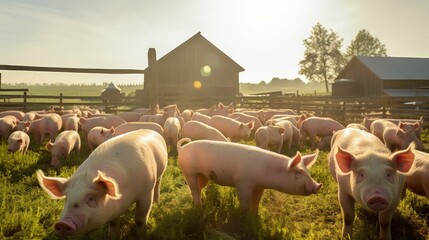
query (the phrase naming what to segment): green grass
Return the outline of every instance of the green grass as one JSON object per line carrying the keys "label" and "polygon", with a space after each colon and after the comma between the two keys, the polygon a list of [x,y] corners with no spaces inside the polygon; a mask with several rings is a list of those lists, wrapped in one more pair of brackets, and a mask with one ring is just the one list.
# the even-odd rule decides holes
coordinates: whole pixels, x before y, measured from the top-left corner
{"label": "green grass", "polygon": [[[337,198],[337,187],[329,173],[327,166],[327,151],[321,151],[317,161],[310,170],[313,178],[324,185],[318,194],[309,196],[294,196],[272,190],[266,190],[262,199],[258,216],[244,214],[240,209],[235,189],[216,185],[210,183],[203,192],[203,204],[200,208],[193,205],[189,189],[177,164],[177,156],[171,156],[161,187],[161,203],[153,205],[148,224],[148,234],[150,239],[338,239],[341,233],[342,217]],[[80,154],[72,153],[68,160],[62,160],[62,167],[57,170],[50,168],[50,154],[42,147],[31,145],[27,155],[7,153],[6,143],[0,144],[0,217],[0,239],[58,239],[53,232],[53,225],[60,217],[64,200],[53,200],[39,187],[35,174],[36,169],[41,169],[49,176],[69,177],[89,154],[85,141]],[[392,223],[393,239],[429,239],[428,215],[429,211],[429,203],[426,198],[407,192],[394,216]],[[354,239],[378,239],[377,217],[365,211],[357,207],[354,231]],[[121,231],[122,239],[135,239],[134,231],[133,206],[121,216]],[[75,239],[107,239],[107,225],[100,229]],[[300,149],[304,153],[310,153],[310,149]],[[423,139],[428,139],[426,131]],[[255,144],[252,140],[247,144]],[[288,156],[295,155],[291,151]]]}

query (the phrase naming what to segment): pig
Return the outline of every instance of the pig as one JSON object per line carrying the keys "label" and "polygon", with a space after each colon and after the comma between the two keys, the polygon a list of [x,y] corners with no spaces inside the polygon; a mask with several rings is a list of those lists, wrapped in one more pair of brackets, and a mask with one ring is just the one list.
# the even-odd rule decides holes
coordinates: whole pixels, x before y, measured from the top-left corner
{"label": "pig", "polygon": [[55,140],[58,133],[62,126],[62,120],[59,114],[53,113],[48,113],[41,118],[36,120],[19,123],[17,129],[28,133],[33,134],[35,142],[39,145],[43,143],[46,138],[49,134],[50,140]]}
{"label": "pig", "polygon": [[369,129],[362,124],[358,123],[351,123],[347,125],[346,128],[352,128],[359,129],[364,131],[369,132]]}
{"label": "pig", "polygon": [[27,152],[30,142],[30,138],[28,134],[22,131],[14,131],[9,135],[8,142],[8,151],[11,152],[20,152],[25,154]]}
{"label": "pig", "polygon": [[65,124],[66,124],[68,118],[72,117],[76,117],[79,116],[75,113],[70,113],[68,114],[60,115],[62,120],[63,125],[61,126],[64,128],[65,128]]}
{"label": "pig", "polygon": [[414,193],[419,195],[424,196],[429,199],[429,180],[428,176],[429,172],[429,155],[428,153],[416,150],[414,153],[415,153],[415,162],[416,169],[412,175],[409,175],[405,177],[405,187]]}
{"label": "pig", "polygon": [[194,113],[194,111],[189,109],[186,109],[180,114],[184,120],[185,123],[191,120]]}
{"label": "pig", "polygon": [[168,117],[165,122],[163,127],[164,131],[164,138],[166,142],[167,146],[168,146],[174,151],[176,151],[176,148],[178,140],[180,136],[181,131],[181,127],[179,119],[175,117]]}
{"label": "pig", "polygon": [[64,126],[64,130],[71,130],[78,131],[79,129],[80,123],[80,118],[77,116],[70,116],[72,117],[68,117],[66,121]]}
{"label": "pig", "polygon": [[227,141],[231,141],[223,135],[220,131],[215,128],[208,125],[202,122],[191,120],[187,122],[183,125],[182,132],[182,137],[185,138],[189,138],[192,140],[201,140],[206,139],[204,140],[222,141],[229,142]]}
{"label": "pig", "polygon": [[209,121],[211,117],[205,114],[199,112],[195,112],[192,117],[191,120],[198,121],[203,123],[208,124]]}
{"label": "pig", "polygon": [[159,105],[157,104],[156,103],[155,107],[151,108],[153,107],[147,108],[137,108],[132,111],[134,112],[138,112],[143,114],[144,115],[152,115],[160,113],[159,109]]}
{"label": "pig", "polygon": [[418,123],[419,125],[419,126],[416,130],[416,135],[419,140],[421,140],[421,133],[423,125],[423,116],[421,116],[420,119],[370,119],[366,117],[365,116],[361,123],[363,125],[368,129],[370,129],[371,124],[375,121],[378,120],[386,120],[395,124],[398,124],[399,122],[410,123]]}
{"label": "pig", "polygon": [[87,141],[89,150],[92,151],[102,143],[110,139],[115,131],[114,127],[110,128],[110,129],[99,126],[96,126],[89,131],[87,137]]}
{"label": "pig", "polygon": [[415,131],[419,126],[418,122],[413,123],[409,123],[399,122],[397,125],[387,120],[380,119],[373,121],[370,127],[371,133],[378,137],[391,151],[399,149],[405,149],[411,142],[415,142],[417,150],[424,150],[425,148],[423,144],[417,137]]}
{"label": "pig", "polygon": [[335,132],[331,141],[331,149],[328,156],[328,163],[331,175],[337,183],[338,187],[338,196],[343,215],[343,226],[342,233],[343,237],[352,237],[353,222],[355,217],[354,210],[355,201],[367,210],[378,214],[380,228],[379,235],[379,239],[391,239],[391,219],[399,203],[404,186],[405,176],[412,174],[415,169],[415,162],[414,145],[410,145],[407,149],[393,153],[375,136],[367,132],[358,129],[348,128]]}
{"label": "pig", "polygon": [[165,121],[168,117],[169,113],[167,112],[163,112],[162,114],[150,115],[144,115],[141,117],[140,117],[138,121],[141,122],[153,122],[159,124],[161,126],[163,126],[165,122]]}
{"label": "pig", "polygon": [[87,136],[90,130],[95,127],[98,126],[102,126],[104,121],[107,118],[105,117],[97,117],[89,118],[81,117],[79,122],[81,125],[82,135],[83,139],[87,139]]}
{"label": "pig", "polygon": [[151,122],[128,122],[120,125],[114,128],[114,132],[112,133],[112,137],[118,136],[122,134],[136,130],[143,129],[149,129],[155,131],[161,135],[163,136],[164,135],[164,131],[162,127],[159,124]]}
{"label": "pig", "polygon": [[216,108],[216,106],[212,106],[214,107],[208,109],[206,108],[199,109],[194,112],[197,113],[205,115],[211,117],[213,114],[213,112]]}
{"label": "pig", "polygon": [[283,145],[282,149],[286,150],[287,151],[291,150],[292,147],[298,147],[300,143],[301,139],[301,135],[299,131],[290,120],[283,120],[281,121],[280,121],[273,125],[279,126],[285,129],[285,131],[283,135]]}
{"label": "pig", "polygon": [[81,147],[81,142],[79,134],[73,130],[65,130],[59,134],[56,138],[54,142],[50,141],[46,144],[46,149],[51,152],[51,167],[60,167],[60,159],[67,158],[70,154],[73,149],[79,154]]}
{"label": "pig", "polygon": [[166,169],[168,158],[166,145],[162,136],[151,130],[138,130],[110,139],[101,145],[91,153],[70,178],[46,177],[41,170],[37,170],[37,178],[41,187],[54,199],[66,198],[60,220],[54,226],[55,232],[62,237],[81,235],[93,230],[100,228],[108,222],[110,226],[108,235],[108,239],[119,239],[120,233],[119,218],[129,207],[136,203],[135,207],[136,239],[142,239],[146,237],[146,225],[153,202],[159,202],[160,187],[162,176]]}
{"label": "pig", "polygon": [[309,137],[311,147],[314,148],[316,147],[316,137],[332,136],[333,132],[339,130],[344,129],[344,126],[337,121],[331,118],[315,117],[309,117],[302,121],[300,128],[300,132],[302,136],[302,141],[306,141],[307,137]]}
{"label": "pig", "polygon": [[[218,185],[236,187],[241,209],[249,212],[258,213],[259,203],[265,189],[272,189],[290,194],[299,195],[306,195],[315,194],[319,191],[321,184],[312,179],[308,170],[313,164],[317,158],[318,154],[318,150],[313,154],[302,156],[298,151],[293,158],[253,146],[237,143],[206,140],[199,140],[190,142],[191,140],[187,138],[183,138],[178,143],[178,164],[185,177],[187,183],[191,191],[194,204],[201,205],[201,191],[207,184],[209,179]],[[188,142],[186,145],[182,146],[184,142]]]}
{"label": "pig", "polygon": [[2,139],[7,140],[12,132],[16,130],[17,130],[17,128],[19,121],[17,118],[11,115],[6,115],[8,116],[1,117],[0,120],[0,140]]}
{"label": "pig", "polygon": [[167,113],[167,117],[176,117],[176,115],[180,115],[180,110],[178,109],[176,104],[172,104],[167,106],[165,106],[162,111]]}
{"label": "pig", "polygon": [[129,122],[134,122],[138,121],[141,116],[143,115],[143,113],[135,112],[121,112],[116,115],[118,116],[124,120],[124,121]]}
{"label": "pig", "polygon": [[331,139],[332,141],[332,136],[325,136],[321,138],[316,142],[317,144],[317,148],[321,150],[325,150],[330,149]]}
{"label": "pig", "polygon": [[252,130],[254,126],[254,122],[252,121],[245,123],[223,116],[217,115],[211,117],[207,124],[217,129],[224,135],[232,141],[236,141],[240,139],[244,139],[245,140],[249,139]]}
{"label": "pig", "polygon": [[269,151],[270,147],[274,147],[277,152],[281,153],[282,148],[283,144],[283,136],[286,130],[282,127],[272,125],[274,126],[263,126],[258,129],[255,134],[255,136],[256,146],[265,149]]}
{"label": "pig", "polygon": [[5,116],[13,116],[17,119],[21,121],[23,120],[23,116],[26,114],[24,112],[17,110],[10,110],[6,111],[1,111],[0,114],[0,118],[4,117]]}
{"label": "pig", "polygon": [[124,123],[126,123],[127,122],[118,116],[114,115],[108,115],[104,121],[103,121],[101,126],[105,127],[106,128],[116,127]]}
{"label": "pig", "polygon": [[263,125],[265,125],[266,121],[270,119],[272,116],[280,114],[294,115],[298,115],[297,114],[294,110],[288,109],[264,109],[259,111],[257,116],[260,120]]}
{"label": "pig", "polygon": [[234,108],[233,103],[230,103],[230,105],[226,106],[220,102],[219,102],[216,108],[212,111],[211,116],[219,115],[224,116],[228,116],[228,114],[230,114],[234,112]]}
{"label": "pig", "polygon": [[257,117],[247,114],[240,112],[235,112],[228,115],[231,118],[237,120],[241,122],[248,122],[253,121],[254,123],[254,127],[252,128],[250,136],[253,137],[254,137],[255,133],[259,128],[263,126],[259,119]]}

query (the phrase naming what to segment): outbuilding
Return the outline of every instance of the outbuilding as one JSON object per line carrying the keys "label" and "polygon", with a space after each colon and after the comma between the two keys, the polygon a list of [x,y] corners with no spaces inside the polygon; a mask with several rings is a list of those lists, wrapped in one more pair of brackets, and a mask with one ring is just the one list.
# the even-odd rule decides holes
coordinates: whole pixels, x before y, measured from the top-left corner
{"label": "outbuilding", "polygon": [[333,86],[332,95],[337,96],[343,95],[343,91],[347,91],[355,94],[359,96],[409,96],[429,96],[429,58],[392,57],[379,57],[357,56],[352,58],[338,76],[337,81],[342,81],[339,79],[348,79],[354,83],[343,86],[341,91],[335,90]]}
{"label": "outbuilding", "polygon": [[[236,96],[239,92],[239,75],[244,69],[227,55],[218,48],[199,32],[159,59],[157,61],[158,96],[181,96],[185,95],[216,96]],[[144,89],[149,89],[149,82],[147,78],[147,74],[145,74],[144,85]],[[148,66],[144,72],[151,71]],[[145,95],[150,95],[146,91]]]}

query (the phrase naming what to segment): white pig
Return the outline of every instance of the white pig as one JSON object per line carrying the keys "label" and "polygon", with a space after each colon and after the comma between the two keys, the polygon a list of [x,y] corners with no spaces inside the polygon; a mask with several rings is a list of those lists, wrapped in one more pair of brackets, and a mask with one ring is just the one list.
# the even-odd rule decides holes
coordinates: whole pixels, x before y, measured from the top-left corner
{"label": "white pig", "polygon": [[65,123],[64,130],[71,130],[78,131],[80,123],[79,124],[80,118],[77,116],[72,116],[68,118],[67,118]]}
{"label": "white pig", "polygon": [[277,152],[281,153],[282,148],[283,144],[283,136],[286,130],[282,127],[273,125],[274,126],[263,126],[258,129],[255,133],[255,136],[256,146],[265,149],[269,151],[270,147],[274,147]]}
{"label": "white pig", "polygon": [[115,131],[114,127],[110,128],[110,129],[99,126],[96,126],[89,131],[87,137],[87,141],[89,150],[92,151],[98,146],[102,143],[106,141],[112,137],[112,135]]}
{"label": "white pig", "polygon": [[101,227],[106,223],[110,223],[108,239],[119,239],[120,234],[119,217],[135,202],[135,220],[137,232],[136,239],[144,239],[146,234],[146,225],[153,201],[158,202],[159,198],[159,190],[162,176],[166,169],[168,157],[166,145],[162,136],[151,130],[138,130],[110,139],[101,145],[81,164],[73,175],[68,179],[56,177],[46,177],[41,170],[37,170],[37,177],[40,185],[52,198],[57,199],[66,198],[61,218],[54,226],[56,233],[62,236],[74,236],[83,234]]}
{"label": "white pig", "polygon": [[114,132],[112,133],[112,137],[136,130],[143,129],[147,129],[155,131],[161,135],[163,136],[164,135],[164,131],[162,127],[159,124],[151,122],[128,122],[120,125],[114,128]]}
{"label": "white pig", "polygon": [[244,123],[228,117],[217,115],[211,117],[207,124],[217,129],[224,135],[230,139],[232,141],[236,141],[240,139],[244,139],[245,140],[249,138],[252,130],[254,126],[254,122],[253,121],[247,122],[249,123]]}
{"label": "white pig", "polygon": [[412,175],[406,176],[405,181],[405,186],[409,189],[416,194],[423,196],[426,196],[429,200],[429,155],[428,153],[416,150],[414,153],[415,153],[415,158],[416,164],[415,162],[416,169]]}
{"label": "white pig", "polygon": [[51,166],[56,167],[60,166],[60,159],[64,159],[68,157],[69,156],[71,151],[74,150],[78,153],[80,152],[81,146],[81,142],[79,134],[75,131],[73,130],[68,130],[61,132],[57,137],[53,143],[50,140],[46,145],[46,149],[51,152]]}
{"label": "white pig", "polygon": [[410,174],[415,170],[414,151],[414,144],[405,150],[393,153],[375,136],[367,132],[358,129],[346,128],[337,132],[332,136],[331,149],[328,158],[329,166],[331,174],[338,185],[338,196],[343,215],[343,227],[342,231],[343,237],[352,237],[352,229],[355,216],[354,210],[355,201],[364,208],[369,211],[378,213],[378,218],[380,226],[379,239],[391,239],[391,232],[390,227],[392,217],[399,203],[404,185],[404,175]]}
{"label": "white pig", "polygon": [[192,140],[206,140],[223,141],[227,142],[230,140],[224,136],[220,131],[202,122],[196,121],[194,120],[190,120],[184,124],[184,126],[182,129],[182,137],[185,138],[189,138]]}
{"label": "white pig", "polygon": [[10,134],[8,140],[8,151],[11,152],[21,152],[25,154],[27,152],[30,142],[30,138],[27,133],[26,133],[22,131],[15,131]]}
{"label": "white pig", "polygon": [[62,120],[59,114],[53,113],[48,113],[41,118],[36,120],[19,123],[17,128],[22,131],[33,134],[36,144],[42,144],[49,134],[50,140],[55,140],[58,133],[62,126]]}
{"label": "white pig", "polygon": [[165,122],[163,127],[164,131],[164,138],[166,142],[167,146],[169,146],[172,150],[176,150],[177,143],[181,133],[181,126],[178,118],[176,117],[168,117]]}
{"label": "white pig", "polygon": [[16,130],[17,130],[17,126],[19,122],[19,121],[16,117],[11,115],[6,115],[8,116],[1,117],[0,120],[0,140],[3,139],[7,140],[12,132]]}
{"label": "white pig", "polygon": [[309,137],[311,147],[314,148],[316,147],[316,137],[332,136],[332,132],[344,129],[344,126],[337,121],[331,118],[315,117],[310,117],[303,120],[299,128],[302,135],[302,141],[306,141],[307,137]]}
{"label": "white pig", "polygon": [[[238,143],[203,140],[192,141],[186,138],[182,138],[178,143],[178,164],[185,177],[187,183],[192,193],[193,202],[197,205],[201,205],[201,191],[207,184],[209,180],[219,185],[235,187],[237,190],[241,208],[246,211],[258,212],[259,203],[265,189],[272,189],[290,194],[301,195],[308,195],[317,193],[321,186],[321,184],[314,181],[311,177],[308,170],[316,160],[318,153],[318,149],[314,154],[303,156],[298,152],[292,159],[286,156],[253,146]],[[183,146],[181,146],[184,142],[191,142]]]}

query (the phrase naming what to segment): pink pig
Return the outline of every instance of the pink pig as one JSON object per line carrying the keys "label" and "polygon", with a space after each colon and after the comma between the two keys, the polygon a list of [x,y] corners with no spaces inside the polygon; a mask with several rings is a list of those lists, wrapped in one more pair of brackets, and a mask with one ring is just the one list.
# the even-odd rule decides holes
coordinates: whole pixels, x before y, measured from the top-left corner
{"label": "pink pig", "polygon": [[176,150],[177,143],[181,132],[181,127],[179,119],[176,117],[168,117],[165,122],[163,127],[164,131],[164,138],[166,142],[167,146],[171,147],[174,150]]}
{"label": "pink pig", "polygon": [[108,239],[119,239],[120,235],[119,217],[135,202],[135,218],[137,234],[136,239],[142,239],[146,237],[146,225],[153,201],[158,202],[159,198],[159,190],[162,176],[166,169],[168,159],[166,145],[162,136],[151,130],[137,130],[120,136],[107,141],[94,150],[70,178],[46,177],[41,170],[37,170],[37,177],[40,185],[52,198],[57,199],[65,198],[64,208],[60,219],[54,226],[56,233],[62,236],[77,236],[99,228],[109,222],[110,224]]}
{"label": "pink pig", "polygon": [[423,196],[427,196],[425,197],[429,199],[429,177],[428,179],[429,173],[429,155],[428,153],[416,150],[414,153],[415,153],[415,158],[416,164],[415,162],[416,169],[412,175],[410,175],[406,176],[405,181],[405,186],[409,189],[416,194]]}
{"label": "pink pig", "polygon": [[51,152],[51,166],[56,167],[60,166],[60,159],[65,158],[67,158],[72,150],[74,150],[79,153],[81,148],[81,142],[79,134],[76,131],[72,130],[67,130],[60,133],[55,140],[53,144],[50,140],[46,145],[46,149]]}
{"label": "pink pig", "polygon": [[344,126],[337,121],[331,118],[313,117],[309,117],[302,121],[300,128],[299,128],[302,135],[302,141],[306,141],[307,137],[309,137],[311,147],[314,148],[316,147],[316,137],[332,136],[333,132],[339,130],[344,129]]}
{"label": "pink pig", "polygon": [[7,140],[12,132],[16,130],[17,130],[17,128],[19,121],[17,118],[11,115],[9,115],[0,118],[0,140],[3,139]]}
{"label": "pink pig", "polygon": [[264,149],[269,150],[269,149],[272,145],[278,153],[280,153],[282,149],[283,143],[283,136],[286,130],[282,127],[273,125],[274,126],[263,126],[258,129],[255,134],[255,136],[256,146],[261,148]]}
{"label": "pink pig", "polygon": [[197,121],[193,120],[189,120],[191,121],[186,122],[183,127],[182,130],[182,137],[185,138],[189,138],[192,140],[201,140],[205,139],[206,140],[223,141],[227,142],[230,140],[224,136],[220,131],[202,122]]}
{"label": "pink pig", "polygon": [[102,126],[104,121],[107,118],[103,116],[101,117],[97,117],[89,118],[81,117],[79,122],[81,125],[83,139],[87,139],[87,136],[90,130],[95,127],[98,126]]}
{"label": "pink pig", "polygon": [[[235,187],[237,190],[241,208],[246,211],[258,212],[259,203],[265,189],[272,189],[290,194],[301,195],[308,195],[317,193],[321,186],[321,184],[314,181],[310,176],[308,170],[316,160],[318,152],[303,157],[299,152],[292,159],[286,156],[253,146],[238,143],[203,140],[192,141],[189,139],[185,138],[178,141],[178,164],[184,175],[187,183],[191,191],[193,200],[196,205],[201,205],[201,191],[207,184],[209,180],[219,185]],[[181,146],[184,142],[190,142],[187,145]]]}
{"label": "pink pig", "polygon": [[80,118],[76,116],[72,116],[67,118],[65,123],[64,130],[72,130],[77,131],[79,130],[80,122],[79,124]]}
{"label": "pink pig", "polygon": [[247,122],[249,123],[244,123],[228,117],[217,115],[211,117],[207,124],[217,129],[224,135],[230,139],[232,141],[236,141],[240,139],[244,139],[245,140],[249,138],[252,130],[254,126],[254,122],[253,121]]}
{"label": "pink pig", "polygon": [[114,127],[110,128],[110,129],[99,126],[96,126],[89,131],[87,137],[87,141],[89,150],[92,151],[102,143],[106,141],[112,137],[112,135],[115,131]]}
{"label": "pink pig", "polygon": [[143,115],[143,113],[135,112],[121,112],[116,115],[118,116],[124,120],[124,121],[129,122],[134,122],[138,121],[141,116]]}
{"label": "pink pig", "polygon": [[49,134],[50,140],[55,140],[58,133],[62,126],[62,120],[59,114],[53,113],[48,113],[41,118],[31,121],[24,122],[18,124],[18,130],[33,134],[36,144],[42,144]]}
{"label": "pink pig", "polygon": [[8,142],[8,151],[11,152],[21,152],[25,154],[27,152],[30,142],[30,138],[27,133],[26,133],[22,131],[14,131],[9,135]]}
{"label": "pink pig", "polygon": [[378,218],[380,226],[379,239],[391,239],[391,232],[390,227],[392,217],[399,203],[404,186],[405,176],[411,174],[415,170],[414,151],[414,145],[411,146],[404,150],[393,153],[375,136],[367,132],[358,129],[346,128],[337,132],[333,135],[331,150],[328,157],[330,172],[334,179],[338,184],[338,196],[343,215],[343,237],[352,237],[353,222],[355,217],[354,211],[356,202],[369,211],[378,213]]}
{"label": "pink pig", "polygon": [[151,122],[128,122],[120,125],[114,128],[114,132],[112,133],[112,137],[120,135],[129,132],[141,129],[147,129],[155,131],[161,135],[163,136],[164,135],[164,131],[162,127],[159,124]]}

